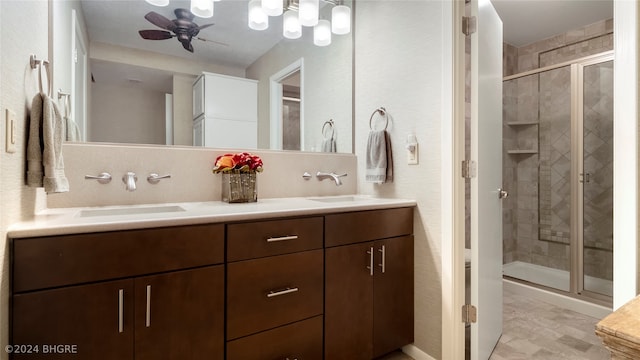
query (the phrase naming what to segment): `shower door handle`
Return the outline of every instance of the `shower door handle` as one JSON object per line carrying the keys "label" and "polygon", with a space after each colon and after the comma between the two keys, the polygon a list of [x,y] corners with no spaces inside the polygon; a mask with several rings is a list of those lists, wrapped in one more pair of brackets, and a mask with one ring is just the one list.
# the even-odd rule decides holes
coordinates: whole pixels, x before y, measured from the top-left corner
{"label": "shower door handle", "polygon": [[590,173],[579,173],[580,177],[579,182],[582,183],[590,183]]}
{"label": "shower door handle", "polygon": [[498,191],[498,198],[501,199],[507,198],[509,195],[508,191],[505,190],[501,188],[499,188]]}

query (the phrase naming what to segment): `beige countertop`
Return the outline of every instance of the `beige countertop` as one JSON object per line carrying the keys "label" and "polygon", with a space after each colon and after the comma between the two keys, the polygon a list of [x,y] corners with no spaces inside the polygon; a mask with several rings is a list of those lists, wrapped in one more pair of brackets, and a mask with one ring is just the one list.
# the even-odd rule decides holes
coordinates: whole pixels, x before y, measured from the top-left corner
{"label": "beige countertop", "polygon": [[38,213],[33,220],[14,224],[8,230],[8,238],[19,238],[134,229],[238,221],[293,216],[318,215],[341,212],[416,206],[416,200],[379,198],[361,195],[348,195],[346,196],[282,198],[260,199],[254,203],[229,204],[219,201],[98,207],[48,209]]}

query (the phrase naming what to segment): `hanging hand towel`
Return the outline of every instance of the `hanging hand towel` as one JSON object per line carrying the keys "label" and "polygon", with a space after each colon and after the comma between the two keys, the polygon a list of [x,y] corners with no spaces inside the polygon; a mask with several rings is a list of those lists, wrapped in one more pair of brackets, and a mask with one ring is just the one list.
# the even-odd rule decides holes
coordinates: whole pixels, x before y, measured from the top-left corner
{"label": "hanging hand towel", "polygon": [[336,143],[333,137],[329,137],[331,138],[327,138],[323,139],[321,151],[324,152],[331,152],[335,153],[336,151]]}
{"label": "hanging hand towel", "polygon": [[393,169],[391,145],[389,134],[384,130],[380,130],[378,131],[370,131],[367,145],[365,178],[368,183],[369,182],[381,184],[387,182],[391,182],[393,179]]}
{"label": "hanging hand towel", "polygon": [[27,185],[34,187],[44,187],[46,193],[52,193],[65,192],[69,191],[69,184],[64,172],[64,166],[62,154],[62,144],[66,131],[61,115],[54,101],[47,95],[40,93],[35,96],[32,103],[27,151],[28,170],[27,177]]}

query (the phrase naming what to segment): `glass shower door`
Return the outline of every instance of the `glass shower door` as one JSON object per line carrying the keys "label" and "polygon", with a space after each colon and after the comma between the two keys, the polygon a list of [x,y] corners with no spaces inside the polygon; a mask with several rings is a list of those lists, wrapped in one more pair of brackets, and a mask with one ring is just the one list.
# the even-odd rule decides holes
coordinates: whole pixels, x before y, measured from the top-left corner
{"label": "glass shower door", "polygon": [[579,175],[582,201],[582,268],[583,272],[582,283],[583,291],[609,296],[612,296],[613,274],[613,60],[587,65],[582,67],[582,157],[582,168]]}

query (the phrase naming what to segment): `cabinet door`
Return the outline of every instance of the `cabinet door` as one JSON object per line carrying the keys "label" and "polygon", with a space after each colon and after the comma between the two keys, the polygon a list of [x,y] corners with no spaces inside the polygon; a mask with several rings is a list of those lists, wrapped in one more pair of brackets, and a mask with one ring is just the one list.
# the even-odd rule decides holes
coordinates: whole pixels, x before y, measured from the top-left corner
{"label": "cabinet door", "polygon": [[194,84],[193,87],[193,120],[204,113],[204,102],[205,94],[204,81],[205,76],[200,76]]}
{"label": "cabinet door", "polygon": [[193,146],[204,146],[205,144],[205,122],[203,117],[194,120],[193,123]]}
{"label": "cabinet door", "polygon": [[373,262],[370,253],[373,249],[373,242],[369,242],[329,248],[325,249],[325,359],[347,359],[352,360],[372,358],[373,297],[373,279],[372,270],[368,268]]}
{"label": "cabinet door", "polygon": [[174,272],[135,279],[136,302],[135,327],[136,360],[183,359],[224,359],[224,265],[218,265],[191,270]]}
{"label": "cabinet door", "polygon": [[[38,354],[13,354],[12,359],[67,359],[72,358],[114,360],[133,359],[134,352],[133,319],[133,280],[124,280],[89,285],[75,286],[16,295],[12,296],[12,319],[10,344],[39,345]],[[74,345],[77,353],[64,353],[54,354],[44,345]]]}
{"label": "cabinet door", "polygon": [[414,336],[414,258],[413,235],[375,241],[374,246],[376,261],[376,267],[374,279],[373,316],[374,320],[373,331],[373,354],[375,358],[413,342]]}

